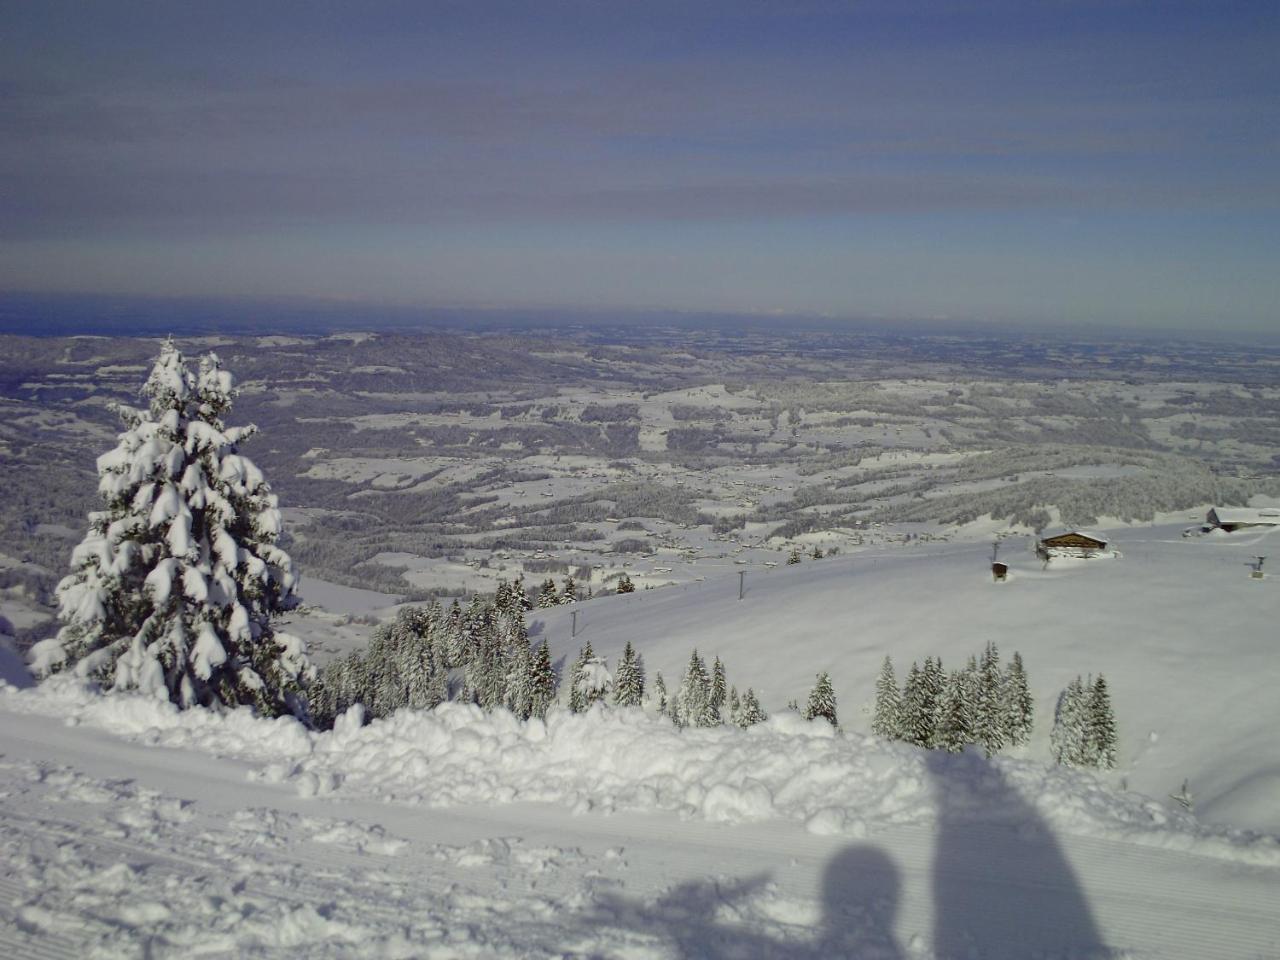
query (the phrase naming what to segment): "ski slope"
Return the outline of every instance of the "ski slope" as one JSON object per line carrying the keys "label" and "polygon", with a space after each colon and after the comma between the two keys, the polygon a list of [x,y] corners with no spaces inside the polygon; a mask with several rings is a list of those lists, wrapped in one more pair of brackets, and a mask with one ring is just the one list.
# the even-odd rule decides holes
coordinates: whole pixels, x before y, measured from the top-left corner
{"label": "ski slope", "polygon": [[[892,655],[900,684],[911,663],[938,654],[947,668],[957,668],[993,640],[1006,658],[1018,649],[1024,658],[1037,707],[1033,741],[1017,754],[1050,763],[1049,736],[1056,697],[1074,676],[1103,673],[1109,684],[1120,736],[1118,767],[1107,780],[1163,799],[1188,781],[1200,819],[1280,832],[1280,701],[1275,692],[1280,620],[1280,575],[1250,580],[1248,562],[1280,546],[1280,534],[1253,531],[1184,538],[1181,526],[1104,530],[1121,556],[1084,560],[1054,559],[1046,570],[1024,540],[1003,543],[999,559],[1010,564],[1009,581],[995,584],[990,574],[990,543],[925,544],[745,571],[745,599],[738,601],[739,577],[712,579],[679,588],[595,598],[587,604],[531,612],[531,634],[548,639],[556,656],[571,660],[586,641],[613,665],[628,639],[643,653],[650,683],[658,670],[674,691],[695,646],[705,658],[722,657],[731,685],[754,687],[770,713],[806,698],[819,670],[831,671],[842,727],[865,733],[869,728],[875,678],[885,655]],[[571,609],[576,609],[577,637],[572,639]]]}
{"label": "ski slope", "polygon": [[[1158,528],[1115,533],[1121,558],[1041,566],[1007,548],[1011,582],[991,584],[984,545],[937,545],[748,573],[746,598],[737,600],[737,577],[671,590],[597,599],[577,607],[579,637],[569,638],[570,610],[534,611],[534,629],[567,656],[586,638],[612,659],[629,639],[674,683],[691,647],[725,658],[731,682],[760,689],[775,717],[761,727],[679,731],[643,711],[600,710],[527,723],[456,704],[361,725],[354,714],[322,734],[289,720],[187,711],[139,695],[103,697],[66,679],[30,688],[10,652],[0,658],[0,957],[783,957],[957,958],[1100,957],[1255,960],[1280,955],[1280,838],[1274,835],[1277,706],[1268,695],[1277,597],[1274,580],[1250,581],[1243,561],[1267,545],[1257,534],[1190,540]],[[903,666],[934,652],[956,665],[990,639],[1024,654],[1038,703],[1037,738],[1021,752],[992,759],[921,751],[864,735],[874,675],[886,651]],[[1103,775],[1046,765],[1050,696],[1077,672],[1106,671],[1121,727],[1120,769]],[[844,732],[778,710],[784,700],[804,697],[816,669],[833,671]],[[1199,799],[1192,815],[1164,796],[1186,776]]]}
{"label": "ski slope", "polygon": [[[1274,909],[1280,858],[1274,841],[1254,840],[1237,852],[1172,819],[1161,845],[1050,830],[997,767],[982,770],[980,757],[929,757],[934,805],[925,820],[895,824],[876,819],[850,836],[780,819],[728,824],[670,812],[574,810],[560,803],[490,802],[439,807],[379,798],[361,782],[315,797],[300,777],[262,777],[281,725],[248,720],[259,759],[215,755],[195,744],[166,748],[164,726],[137,729],[130,737],[96,728],[92,710],[67,722],[11,690],[0,704],[0,955],[18,957],[689,957],[1004,957],[1263,958],[1280,951],[1280,921]],[[325,734],[311,742],[312,753],[340,752]],[[348,762],[358,770],[360,751],[351,749]]]}

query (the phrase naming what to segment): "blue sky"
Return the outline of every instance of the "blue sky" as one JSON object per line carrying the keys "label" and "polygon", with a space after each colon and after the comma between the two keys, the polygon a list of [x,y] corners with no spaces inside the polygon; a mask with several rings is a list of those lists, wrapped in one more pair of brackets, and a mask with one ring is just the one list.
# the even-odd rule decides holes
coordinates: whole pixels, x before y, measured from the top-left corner
{"label": "blue sky", "polygon": [[0,290],[160,295],[296,296],[430,305],[557,306],[1006,321],[1064,329],[1080,324],[1153,329],[1275,331],[1280,290],[1280,4],[1141,2],[690,2],[364,3],[0,2]]}

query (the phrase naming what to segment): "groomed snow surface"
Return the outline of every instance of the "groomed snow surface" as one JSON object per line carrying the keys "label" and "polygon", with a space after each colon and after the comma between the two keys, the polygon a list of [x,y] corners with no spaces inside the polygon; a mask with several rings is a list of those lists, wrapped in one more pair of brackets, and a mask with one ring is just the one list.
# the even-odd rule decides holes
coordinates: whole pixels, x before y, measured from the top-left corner
{"label": "groomed snow surface", "polygon": [[1035,956],[1265,957],[1280,947],[1273,893],[1280,883],[1280,844],[1270,837],[1206,827],[1147,798],[1113,791],[1092,776],[1019,760],[925,753],[784,715],[756,728],[684,731],[634,709],[554,714],[545,724],[448,704],[429,714],[403,714],[362,727],[351,714],[330,733],[310,733],[293,721],[177,710],[139,695],[103,697],[64,679],[35,689],[1,689],[0,956],[762,957]]}
{"label": "groomed snow surface", "polygon": [[[866,602],[856,652],[837,657],[835,675],[846,732],[775,709],[773,720],[751,729],[678,730],[640,710],[596,710],[521,724],[505,714],[448,704],[363,725],[357,712],[342,718],[332,733],[313,733],[291,720],[175,710],[167,703],[130,694],[105,698],[65,677],[31,689],[8,660],[0,689],[0,957],[1259,958],[1280,956],[1280,840],[1263,832],[1209,824],[1163,797],[1120,790],[1152,743],[1133,727],[1171,729],[1163,708],[1117,695],[1122,769],[1104,776],[1045,765],[1041,744],[989,761],[974,753],[952,756],[879,741],[857,731],[866,727],[852,674],[865,672],[868,686],[885,648],[870,641],[879,616]],[[1147,657],[1161,635],[1168,655],[1151,666],[1152,684],[1174,674],[1181,660],[1185,676],[1164,695],[1176,707],[1202,682],[1213,692],[1230,689],[1228,668],[1192,650],[1193,631],[1234,609],[1238,631],[1219,630],[1217,652],[1237,650],[1246,667],[1236,700],[1251,696],[1260,654],[1257,624],[1276,610],[1270,580],[1236,589],[1232,544],[1151,540],[1150,556],[1173,558],[1163,565],[1144,556],[1140,542],[1103,567],[1017,567],[1011,583],[989,588],[965,581],[971,561],[948,555],[898,561],[896,574],[861,570],[879,604],[892,607],[895,585],[952,606],[954,649],[912,634],[920,626],[907,604],[898,609],[896,634],[907,659],[938,651],[954,662],[968,631],[992,629],[993,611],[1017,626],[1036,611],[1078,607],[1086,635],[1077,648],[1046,629],[1001,646],[1022,651],[1034,684],[1057,684],[1063,651],[1075,650],[1123,690],[1141,677],[1135,658]],[[798,623],[798,634],[842,613],[838,591],[851,571],[837,558],[757,581],[754,598],[721,600],[719,592],[621,597],[582,605],[578,624],[607,652],[630,623],[630,639],[672,679],[665,658],[706,623],[699,645],[758,686],[794,683],[824,666],[791,643],[776,665],[748,654],[771,624]],[[1116,648],[1132,628],[1118,599],[1179,579],[1143,622],[1157,637]],[[1250,710],[1265,725],[1271,701],[1214,702],[1232,736],[1256,736],[1242,719]],[[1168,763],[1199,764],[1224,733],[1210,726]],[[1089,625],[1106,622],[1114,650],[1091,636]],[[958,608],[953,581],[982,601]],[[1044,689],[1037,690],[1040,726],[1048,721]],[[1260,749],[1254,763],[1265,771],[1272,755]],[[1174,615],[1191,622],[1183,631],[1169,627]]]}

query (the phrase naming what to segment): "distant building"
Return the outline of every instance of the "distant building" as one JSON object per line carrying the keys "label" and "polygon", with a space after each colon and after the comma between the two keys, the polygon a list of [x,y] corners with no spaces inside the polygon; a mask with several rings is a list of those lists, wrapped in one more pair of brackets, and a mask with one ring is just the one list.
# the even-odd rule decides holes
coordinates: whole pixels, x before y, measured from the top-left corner
{"label": "distant building", "polygon": [[1069,531],[1054,536],[1043,538],[1039,543],[1037,552],[1043,556],[1066,556],[1085,557],[1094,556],[1106,550],[1108,543],[1106,539],[1092,533],[1081,531]]}
{"label": "distant building", "polygon": [[1229,532],[1242,528],[1272,526],[1280,525],[1280,508],[1222,508],[1214,507],[1208,513],[1206,519],[1208,526],[1222,529]]}

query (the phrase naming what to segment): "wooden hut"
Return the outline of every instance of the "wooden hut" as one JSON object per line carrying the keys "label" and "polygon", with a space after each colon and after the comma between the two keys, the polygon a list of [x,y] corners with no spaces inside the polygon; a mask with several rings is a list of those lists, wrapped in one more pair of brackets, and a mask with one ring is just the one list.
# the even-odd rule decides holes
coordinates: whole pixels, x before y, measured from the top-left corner
{"label": "wooden hut", "polygon": [[1092,533],[1081,531],[1069,531],[1041,539],[1037,553],[1048,556],[1070,556],[1085,557],[1094,556],[1106,550],[1108,543],[1106,539]]}

